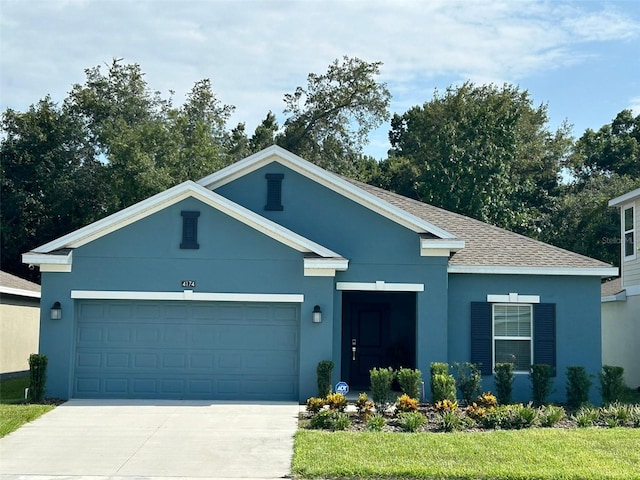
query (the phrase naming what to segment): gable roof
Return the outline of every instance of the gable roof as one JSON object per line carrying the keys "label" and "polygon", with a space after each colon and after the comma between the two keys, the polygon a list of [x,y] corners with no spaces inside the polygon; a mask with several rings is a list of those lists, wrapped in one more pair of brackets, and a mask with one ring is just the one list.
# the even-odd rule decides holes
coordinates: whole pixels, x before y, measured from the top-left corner
{"label": "gable roof", "polygon": [[304,254],[305,274],[320,275],[335,274],[335,270],[346,270],[348,263],[341,255],[251,211],[191,181],[187,181],[93,223],[36,248],[30,252],[23,254],[23,263],[46,266],[43,271],[71,271],[73,249],[79,247],[135,222],[189,197],[195,198],[285,245]]}
{"label": "gable roof", "polygon": [[454,234],[465,242],[465,248],[458,252],[449,259],[449,273],[539,274],[554,275],[572,275],[613,276],[618,274],[618,269],[604,262],[562,249],[492,225],[378,188],[353,180],[348,181],[354,185],[410,213]]}
{"label": "gable roof", "polygon": [[41,289],[39,285],[22,278],[0,270],[0,293],[26,297],[37,298],[41,298]]}
{"label": "gable roof", "polygon": [[420,234],[428,234],[442,240],[448,240],[446,247],[454,252],[464,247],[464,242],[446,230],[431,223],[423,218],[419,217],[380,198],[355,185],[342,177],[327,171],[276,145],[274,145],[201,179],[196,183],[213,190],[273,162],[277,162],[306,177],[411,230]]}

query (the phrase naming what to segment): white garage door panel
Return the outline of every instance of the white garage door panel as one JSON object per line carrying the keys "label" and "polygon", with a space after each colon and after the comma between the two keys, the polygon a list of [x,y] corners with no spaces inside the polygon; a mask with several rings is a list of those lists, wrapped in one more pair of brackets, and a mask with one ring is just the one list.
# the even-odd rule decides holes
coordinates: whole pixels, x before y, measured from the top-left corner
{"label": "white garage door panel", "polygon": [[262,399],[297,400],[298,384],[298,329],[299,307],[294,304],[263,304],[172,302],[83,301],[79,303],[74,369],[74,396],[81,397]]}

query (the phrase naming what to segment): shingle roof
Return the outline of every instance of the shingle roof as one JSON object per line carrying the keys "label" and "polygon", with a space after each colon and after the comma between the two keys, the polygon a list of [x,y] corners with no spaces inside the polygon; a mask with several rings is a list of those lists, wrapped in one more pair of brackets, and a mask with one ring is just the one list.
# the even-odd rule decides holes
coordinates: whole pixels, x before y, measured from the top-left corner
{"label": "shingle roof", "polygon": [[604,283],[601,286],[601,296],[605,297],[608,296],[613,296],[619,293],[623,290],[622,285],[621,277],[619,277]]}
{"label": "shingle roof", "polygon": [[375,187],[349,179],[353,184],[378,197],[455,235],[465,241],[465,247],[450,258],[449,265],[458,266],[523,267],[579,268],[601,268],[611,267],[609,264],[532,239],[460,214],[455,213]]}
{"label": "shingle roof", "polygon": [[14,293],[14,291],[32,292],[39,295],[41,290],[40,285],[34,283],[3,271],[0,271],[0,292],[5,293]]}

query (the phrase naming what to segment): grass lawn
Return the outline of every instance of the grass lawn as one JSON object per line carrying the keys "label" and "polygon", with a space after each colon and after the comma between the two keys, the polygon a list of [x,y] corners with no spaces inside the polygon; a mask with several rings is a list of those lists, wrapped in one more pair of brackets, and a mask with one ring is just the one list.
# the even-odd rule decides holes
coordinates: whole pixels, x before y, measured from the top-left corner
{"label": "grass lawn", "polygon": [[614,479],[627,480],[640,479],[640,429],[621,428],[605,429],[590,428],[582,429],[540,429],[535,429],[470,433],[405,433],[383,432],[334,432],[301,430],[296,433],[292,472],[303,478],[411,478],[463,480],[548,480],[601,480]]}
{"label": "grass lawn", "polygon": [[35,419],[54,408],[52,405],[24,404],[24,389],[28,386],[29,378],[16,378],[5,380],[0,382],[0,438],[15,430],[25,423],[29,422]]}

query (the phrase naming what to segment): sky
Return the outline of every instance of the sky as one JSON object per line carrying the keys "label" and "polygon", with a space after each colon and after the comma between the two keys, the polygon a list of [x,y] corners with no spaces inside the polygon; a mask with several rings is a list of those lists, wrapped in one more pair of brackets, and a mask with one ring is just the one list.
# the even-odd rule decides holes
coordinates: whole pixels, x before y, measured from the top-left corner
{"label": "sky", "polygon": [[[390,112],[400,114],[433,98],[436,88],[440,92],[469,80],[475,83],[513,84],[529,92],[535,107],[547,103],[550,129],[555,130],[565,120],[572,124],[574,137],[580,137],[587,128],[598,129],[626,107],[640,115],[640,1],[429,0],[230,0],[0,0],[0,111],[10,108],[21,112],[47,95],[61,104],[74,83],[84,84],[86,68],[108,65],[115,58],[139,64],[151,89],[168,98],[173,90],[174,105],[180,105],[195,82],[208,77],[220,102],[235,106],[228,128],[244,121],[249,136],[270,110],[283,122],[284,95],[306,85],[308,73],[323,74],[334,60],[347,56],[383,63],[379,80],[386,83],[392,97]],[[381,160],[387,156],[389,122],[372,132],[364,152]]]}

